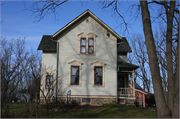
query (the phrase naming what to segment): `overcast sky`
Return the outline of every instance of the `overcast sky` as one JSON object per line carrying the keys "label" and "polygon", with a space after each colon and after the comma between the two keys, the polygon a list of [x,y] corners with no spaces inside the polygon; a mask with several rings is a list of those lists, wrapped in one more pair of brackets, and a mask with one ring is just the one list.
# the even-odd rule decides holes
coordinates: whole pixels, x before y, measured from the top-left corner
{"label": "overcast sky", "polygon": [[[124,37],[128,37],[129,35],[128,33],[124,34],[123,35],[123,30],[125,30],[118,27],[117,27],[119,24],[119,20],[116,19],[116,17],[112,17],[113,13],[110,9],[101,9],[98,1],[90,2],[83,2],[71,1],[64,4],[57,11],[60,15],[56,17],[60,20],[55,22],[53,14],[51,15],[46,16],[43,20],[38,23],[34,23],[32,22],[36,20],[30,11],[24,10],[24,2],[28,8],[33,2],[34,1],[1,1],[2,6],[1,7],[1,21],[2,19],[1,28],[1,37],[6,37],[8,40],[14,38],[22,38],[26,37],[26,44],[28,49],[37,49],[43,35],[52,35],[57,31],[63,27],[78,16],[79,15],[88,9],[104,22],[121,36]],[[120,2],[119,8],[121,12],[125,16],[125,20],[129,21],[132,17],[132,15],[130,15],[126,12],[128,7],[133,4],[139,4],[139,2],[137,1],[127,1],[123,2]],[[133,34],[135,32],[143,33],[142,23],[141,21],[141,17],[139,17],[135,23],[129,31],[130,34]]]}

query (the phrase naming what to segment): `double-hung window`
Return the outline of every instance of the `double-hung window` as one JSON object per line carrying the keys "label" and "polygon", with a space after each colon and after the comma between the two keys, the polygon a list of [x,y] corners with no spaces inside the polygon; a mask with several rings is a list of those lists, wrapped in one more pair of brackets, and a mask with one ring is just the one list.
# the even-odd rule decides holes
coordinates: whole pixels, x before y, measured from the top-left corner
{"label": "double-hung window", "polygon": [[82,55],[86,54],[95,55],[96,53],[96,48],[95,46],[96,42],[96,37],[98,36],[93,33],[89,33],[87,34],[83,32],[79,34],[78,33],[79,39],[79,54],[84,54]]}
{"label": "double-hung window", "polygon": [[53,76],[54,75],[46,75],[46,89],[52,89]]}
{"label": "double-hung window", "polygon": [[79,85],[79,66],[71,66],[71,85]]}
{"label": "double-hung window", "polygon": [[103,77],[102,72],[103,74],[102,70],[102,66],[95,66],[94,69],[94,85],[100,85],[100,87],[103,83],[103,79],[102,81]]}
{"label": "double-hung window", "polygon": [[86,38],[81,38],[81,42],[80,40],[81,43],[80,48],[80,52],[83,54],[87,53],[86,52]]}
{"label": "double-hung window", "polygon": [[94,39],[92,38],[88,38],[88,52],[89,54],[93,54],[94,52]]}

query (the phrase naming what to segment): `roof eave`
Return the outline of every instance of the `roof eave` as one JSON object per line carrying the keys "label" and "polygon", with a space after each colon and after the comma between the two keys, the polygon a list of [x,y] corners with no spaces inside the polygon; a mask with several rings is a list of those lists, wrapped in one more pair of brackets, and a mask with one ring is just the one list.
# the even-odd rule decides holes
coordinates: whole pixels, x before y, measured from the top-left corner
{"label": "roof eave", "polygon": [[52,36],[53,40],[54,39],[62,32],[68,28],[75,23],[80,19],[86,15],[89,15],[90,16],[96,21],[100,24],[112,34],[118,39],[122,39],[122,37],[120,36],[113,30],[101,20],[88,9],[89,10],[87,10],[73,20],[61,29],[54,34]]}

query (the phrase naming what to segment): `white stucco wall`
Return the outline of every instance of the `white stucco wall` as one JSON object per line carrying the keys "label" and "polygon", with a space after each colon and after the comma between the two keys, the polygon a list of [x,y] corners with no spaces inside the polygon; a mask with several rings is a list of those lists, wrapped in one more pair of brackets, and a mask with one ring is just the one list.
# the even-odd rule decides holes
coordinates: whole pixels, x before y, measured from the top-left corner
{"label": "white stucco wall", "polygon": [[[56,57],[57,57],[56,53],[46,53],[48,52],[44,53],[43,51],[42,56],[42,61],[41,76],[41,89],[42,89],[44,94],[46,94],[48,91],[49,90],[45,88],[46,83],[45,80],[47,73],[50,75],[53,75],[53,79],[55,79],[56,73]],[[42,95],[42,92],[40,92],[40,97],[44,97]],[[53,85],[55,85],[54,83]]]}

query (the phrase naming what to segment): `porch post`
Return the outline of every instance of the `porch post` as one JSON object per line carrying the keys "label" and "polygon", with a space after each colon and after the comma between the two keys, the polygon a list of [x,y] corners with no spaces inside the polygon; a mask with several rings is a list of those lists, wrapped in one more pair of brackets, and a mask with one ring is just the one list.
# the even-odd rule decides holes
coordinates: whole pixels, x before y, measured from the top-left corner
{"label": "porch post", "polygon": [[131,85],[131,96],[132,98],[133,90],[133,81],[132,76],[132,72],[130,73]]}
{"label": "porch post", "polygon": [[133,71],[133,97],[135,97],[135,88],[134,75],[134,69]]}
{"label": "porch post", "polygon": [[143,107],[145,107],[145,97],[143,93]]}

